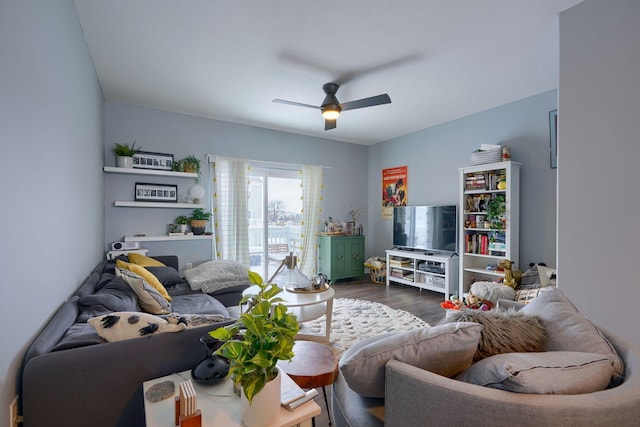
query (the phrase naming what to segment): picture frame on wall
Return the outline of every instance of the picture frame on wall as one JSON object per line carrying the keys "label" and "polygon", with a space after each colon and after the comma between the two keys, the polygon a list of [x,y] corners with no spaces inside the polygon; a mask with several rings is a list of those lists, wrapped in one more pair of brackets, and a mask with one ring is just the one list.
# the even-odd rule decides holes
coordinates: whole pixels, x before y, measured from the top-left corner
{"label": "picture frame on wall", "polygon": [[158,153],[150,152],[137,152],[133,157],[133,168],[160,170],[170,171],[173,169],[174,159],[173,154]]}
{"label": "picture frame on wall", "polygon": [[557,168],[557,124],[558,120],[557,113],[557,109],[549,112],[550,139],[550,168]]}
{"label": "picture frame on wall", "polygon": [[177,185],[165,184],[141,183],[135,182],[135,201],[162,202],[177,203],[178,197]]}

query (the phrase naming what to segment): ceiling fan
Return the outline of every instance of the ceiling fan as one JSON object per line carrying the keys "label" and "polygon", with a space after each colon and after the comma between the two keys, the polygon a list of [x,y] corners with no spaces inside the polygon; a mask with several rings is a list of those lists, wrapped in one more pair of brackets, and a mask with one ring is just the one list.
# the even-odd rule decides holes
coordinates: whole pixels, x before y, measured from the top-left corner
{"label": "ceiling fan", "polygon": [[325,120],[325,130],[330,130],[336,128],[336,121],[342,111],[357,109],[362,108],[391,103],[391,100],[387,93],[344,103],[340,103],[336,97],[339,85],[335,83],[327,83],[322,86],[326,96],[320,106],[313,105],[279,99],[274,99],[273,102],[278,103],[317,109],[320,109]]}

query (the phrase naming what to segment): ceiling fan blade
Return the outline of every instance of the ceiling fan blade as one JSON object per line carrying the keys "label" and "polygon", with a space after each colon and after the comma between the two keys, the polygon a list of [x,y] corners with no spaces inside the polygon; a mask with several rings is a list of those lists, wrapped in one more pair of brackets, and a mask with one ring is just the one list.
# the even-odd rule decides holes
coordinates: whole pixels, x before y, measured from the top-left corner
{"label": "ceiling fan blade", "polygon": [[318,106],[291,101],[284,100],[280,99],[273,99],[272,102],[296,106],[304,107],[309,108],[320,109],[320,107]]}
{"label": "ceiling fan blade", "polygon": [[337,120],[326,120],[325,118],[325,131],[329,130],[334,129],[336,128],[336,124]]}
{"label": "ceiling fan blade", "polygon": [[383,94],[375,96],[358,100],[347,102],[340,105],[343,112],[344,111],[351,110],[385,104],[391,103],[391,100],[388,94]]}

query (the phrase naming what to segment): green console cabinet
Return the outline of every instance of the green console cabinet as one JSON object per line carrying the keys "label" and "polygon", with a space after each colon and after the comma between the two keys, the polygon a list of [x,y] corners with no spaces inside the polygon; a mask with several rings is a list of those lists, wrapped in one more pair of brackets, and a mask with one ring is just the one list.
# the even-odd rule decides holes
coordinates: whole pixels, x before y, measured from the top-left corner
{"label": "green console cabinet", "polygon": [[329,280],[333,280],[348,278],[353,278],[364,279],[364,236],[360,235],[338,236],[331,236],[319,235],[318,263],[318,272],[325,274]]}

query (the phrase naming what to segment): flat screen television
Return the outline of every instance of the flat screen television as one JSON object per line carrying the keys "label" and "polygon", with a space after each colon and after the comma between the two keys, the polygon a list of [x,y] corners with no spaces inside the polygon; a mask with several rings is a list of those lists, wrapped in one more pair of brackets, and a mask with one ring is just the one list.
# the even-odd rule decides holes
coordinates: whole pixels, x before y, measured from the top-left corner
{"label": "flat screen television", "polygon": [[393,216],[393,246],[403,249],[431,251],[436,252],[457,252],[457,205],[443,205],[441,206],[408,206],[394,207]]}

